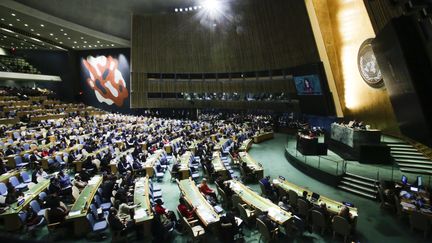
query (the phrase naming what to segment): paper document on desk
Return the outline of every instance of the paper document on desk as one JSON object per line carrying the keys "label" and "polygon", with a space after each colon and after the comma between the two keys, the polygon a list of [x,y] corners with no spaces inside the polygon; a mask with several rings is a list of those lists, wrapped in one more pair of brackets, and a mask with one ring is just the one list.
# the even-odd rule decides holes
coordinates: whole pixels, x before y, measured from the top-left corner
{"label": "paper document on desk", "polygon": [[147,213],[145,209],[143,208],[138,208],[140,209],[136,210],[135,211],[134,219],[137,219],[142,218],[147,216]]}
{"label": "paper document on desk", "polygon": [[202,205],[199,205],[197,208],[197,209],[200,213],[201,217],[205,218],[205,220],[209,222],[213,222],[217,221],[216,217],[208,210],[206,210],[207,208]]}
{"label": "paper document on desk", "polygon": [[73,211],[69,212],[69,216],[75,216],[80,214],[82,212],[79,210],[77,211]]}

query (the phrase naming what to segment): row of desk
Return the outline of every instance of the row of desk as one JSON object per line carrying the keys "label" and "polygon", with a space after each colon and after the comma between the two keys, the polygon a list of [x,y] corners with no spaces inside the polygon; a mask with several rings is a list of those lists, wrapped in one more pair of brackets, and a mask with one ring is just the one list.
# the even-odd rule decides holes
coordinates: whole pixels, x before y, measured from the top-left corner
{"label": "row of desk", "polygon": [[[313,193],[312,191],[305,188],[299,186],[286,180],[279,178],[273,180],[273,185],[274,185],[284,194],[288,193],[288,191],[292,190],[298,194],[298,196],[302,196],[304,191],[308,192],[307,193],[307,198],[310,200]],[[336,215],[338,214],[341,208],[345,206],[343,203],[334,200],[321,195],[320,195],[319,199],[314,202],[310,201],[316,205],[320,205],[321,203],[325,203],[327,207],[327,209],[331,214]],[[351,215],[354,217],[358,217],[358,212],[357,208],[353,207],[349,207]]]}
{"label": "row of desk", "polygon": [[256,135],[255,135],[252,137],[254,141],[254,143],[260,143],[267,140],[272,139],[274,137],[274,133],[272,132],[261,132]]}
{"label": "row of desk", "polygon": [[263,178],[264,174],[264,170],[261,164],[251,157],[249,153],[245,152],[240,152],[239,155],[240,163],[246,163],[249,168],[254,172],[257,178],[258,179],[259,179]]}

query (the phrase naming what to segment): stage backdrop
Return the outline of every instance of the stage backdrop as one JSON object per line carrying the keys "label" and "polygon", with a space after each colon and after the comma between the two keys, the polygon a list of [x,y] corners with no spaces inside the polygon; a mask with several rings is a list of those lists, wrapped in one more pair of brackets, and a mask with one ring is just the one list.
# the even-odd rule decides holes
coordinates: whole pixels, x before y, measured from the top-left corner
{"label": "stage backdrop", "polygon": [[129,103],[130,93],[130,49],[109,49],[107,50],[84,51],[78,53],[80,72],[80,92],[77,94],[82,101],[89,105],[109,111],[118,112],[129,112],[130,102]]}

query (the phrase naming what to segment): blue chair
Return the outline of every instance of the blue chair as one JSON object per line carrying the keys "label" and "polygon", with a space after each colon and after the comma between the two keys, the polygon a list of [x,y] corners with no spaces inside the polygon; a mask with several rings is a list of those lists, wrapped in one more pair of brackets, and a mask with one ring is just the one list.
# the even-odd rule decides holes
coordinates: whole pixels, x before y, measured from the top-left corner
{"label": "blue chair", "polygon": [[111,207],[111,203],[109,202],[104,203],[102,202],[100,197],[99,195],[95,195],[95,199],[94,197],[96,203],[99,208],[102,208],[103,211],[106,211],[110,209]]}
{"label": "blue chair", "polygon": [[43,202],[44,202],[47,196],[47,193],[45,192],[41,192],[39,195],[39,200]]}
{"label": "blue chair", "polygon": [[96,221],[92,213],[89,214],[88,213],[86,217],[90,225],[92,232],[100,232],[106,230],[108,225],[106,221],[107,220]]}
{"label": "blue chair", "polygon": [[29,163],[24,163],[22,160],[21,156],[15,156],[14,158],[16,166],[16,167],[20,168],[25,166]]}
{"label": "blue chair", "polygon": [[154,171],[154,175],[156,176],[157,180],[157,181],[161,181],[163,179],[164,175],[164,173],[160,172],[157,171],[156,167],[153,167]]}
{"label": "blue chair", "polygon": [[27,185],[23,183],[20,183],[16,177],[14,176],[10,178],[9,177],[9,181],[15,189],[19,190],[23,190],[27,188]]}
{"label": "blue chair", "polygon": [[19,132],[14,132],[13,135],[14,138],[17,139],[21,138],[21,136]]}
{"label": "blue chair", "polygon": [[26,182],[26,184],[31,182],[31,178],[30,177],[26,171],[22,171],[20,174],[22,179],[25,184]]}
{"label": "blue chair", "polygon": [[42,218],[45,214],[46,209],[42,209],[39,204],[36,200],[34,200],[30,202],[30,207],[32,208],[33,212],[37,214],[38,216],[42,216]]}
{"label": "blue chair", "polygon": [[61,166],[63,166],[67,163],[63,160],[62,156],[58,155],[57,156],[56,154],[55,159]]}
{"label": "blue chair", "polygon": [[109,211],[103,211],[99,212],[95,204],[91,204],[90,206],[90,210],[93,215],[95,219],[99,219],[99,215],[103,213],[104,220],[105,218],[106,220],[109,214]]}
{"label": "blue chair", "polygon": [[5,196],[8,194],[7,188],[5,184],[4,183],[0,183],[0,195]]}
{"label": "blue chair", "polygon": [[25,151],[31,150],[30,149],[30,144],[26,143],[24,144],[23,145]]}

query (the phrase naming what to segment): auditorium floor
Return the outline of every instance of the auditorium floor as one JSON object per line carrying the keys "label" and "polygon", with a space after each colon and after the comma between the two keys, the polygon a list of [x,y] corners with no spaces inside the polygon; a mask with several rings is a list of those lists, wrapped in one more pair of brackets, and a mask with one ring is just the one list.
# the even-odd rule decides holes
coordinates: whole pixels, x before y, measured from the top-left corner
{"label": "auditorium floor", "polygon": [[[302,173],[291,165],[284,155],[288,137],[283,134],[275,134],[275,138],[269,141],[259,144],[254,144],[249,152],[253,158],[262,163],[264,167],[265,175],[270,175],[273,179],[281,175],[288,180],[301,186],[320,193],[322,195],[341,201],[348,201],[354,203],[359,210],[359,215],[357,227],[357,232],[353,240],[355,242],[390,242],[394,243],[405,242],[430,242],[422,237],[422,233],[414,233],[410,232],[407,220],[403,221],[398,220],[394,215],[380,209],[378,202],[356,196],[322,183]],[[167,172],[162,183],[160,183],[166,207],[173,210],[177,207],[179,195],[179,191],[175,182],[170,182],[170,176]],[[284,238],[279,239],[278,242],[341,242],[343,241],[339,236],[334,241],[330,232],[326,232],[324,237],[318,234],[306,232],[303,236],[292,240]],[[52,239],[48,234],[46,227],[37,232],[36,237],[31,237],[25,234],[20,235],[20,239],[35,239],[45,241]],[[257,230],[245,230],[246,242],[258,242],[260,235]],[[176,233],[171,237],[173,242],[182,243],[187,241],[186,237]],[[89,242],[86,239],[74,240],[69,236],[54,240],[65,242],[69,241],[80,242]],[[205,242],[218,242],[217,237],[208,237]],[[258,192],[260,191],[258,184],[248,185],[254,190]],[[151,242],[148,238],[139,242]],[[110,242],[111,237],[108,237],[104,242]],[[129,239],[133,241],[134,237]]]}

